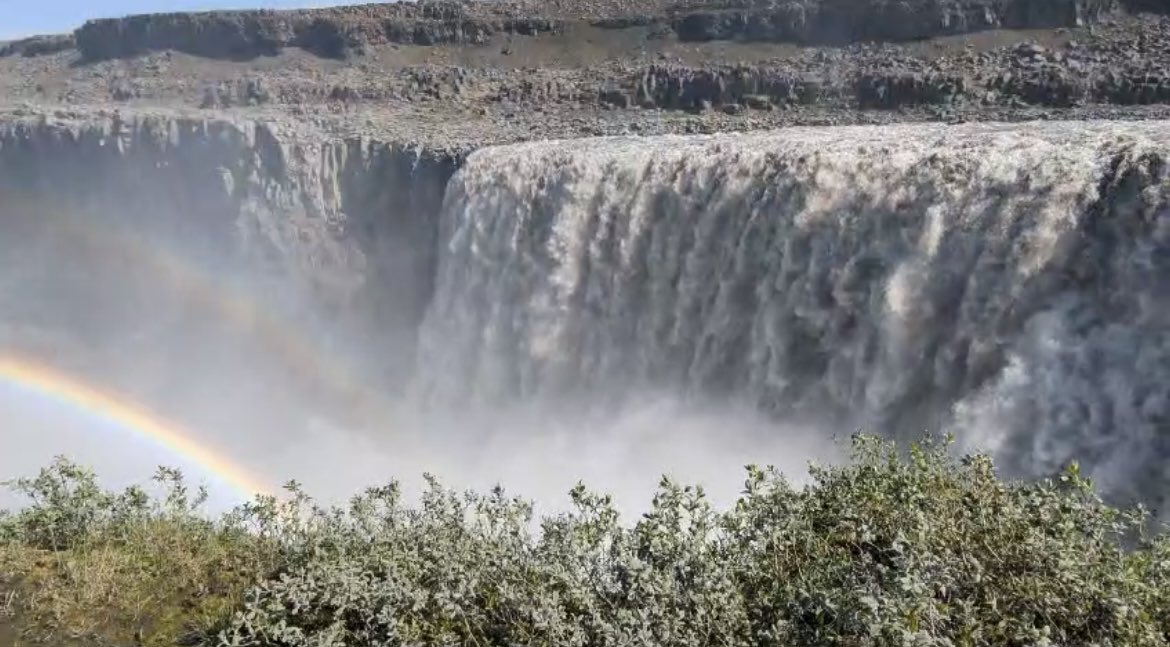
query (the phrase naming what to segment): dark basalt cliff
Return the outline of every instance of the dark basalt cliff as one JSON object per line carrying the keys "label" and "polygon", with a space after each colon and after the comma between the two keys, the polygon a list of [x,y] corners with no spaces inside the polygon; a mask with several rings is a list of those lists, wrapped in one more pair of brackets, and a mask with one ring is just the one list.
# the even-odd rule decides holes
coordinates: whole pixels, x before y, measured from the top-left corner
{"label": "dark basalt cliff", "polygon": [[286,47],[298,47],[323,57],[341,58],[363,52],[367,47],[395,43],[425,44],[481,44],[498,32],[530,35],[555,32],[561,27],[558,21],[534,16],[520,16],[507,12],[472,12],[465,5],[445,2],[416,3],[387,4],[299,11],[255,11],[155,14],[89,21],[75,32],[77,47],[86,60],[97,60],[133,56],[153,51],[172,50],[211,58],[242,59],[273,55]]}
{"label": "dark basalt cliff", "polygon": [[897,2],[857,2],[850,0],[742,0],[727,8],[678,11],[672,24],[683,40],[737,40],[825,44],[844,44],[863,41],[904,41],[967,33],[991,29],[1038,29],[1079,26],[1099,21],[1101,17],[1120,8],[1117,0],[947,0],[917,0]]}
{"label": "dark basalt cliff", "polygon": [[28,57],[47,55],[69,50],[76,48],[76,42],[72,34],[59,34],[57,35],[34,36],[6,43],[0,43],[0,57],[13,56],[18,55]]}
{"label": "dark basalt cliff", "polygon": [[383,44],[482,44],[497,34],[531,35],[563,32],[566,22],[583,21],[604,28],[653,27],[660,31],[673,31],[682,42],[723,40],[838,45],[868,41],[909,41],[995,29],[1046,29],[1089,25],[1121,10],[1165,11],[1165,3],[1152,0],[933,0],[862,2],[850,0],[744,0],[649,6],[636,14],[633,7],[615,8],[592,18],[556,10],[527,15],[509,4],[434,1],[394,3],[305,11],[253,11],[147,15],[90,21],[75,32],[77,46],[87,60],[132,56],[152,51],[172,50],[210,57],[234,59],[276,54],[283,47],[298,47],[325,57],[344,57]]}

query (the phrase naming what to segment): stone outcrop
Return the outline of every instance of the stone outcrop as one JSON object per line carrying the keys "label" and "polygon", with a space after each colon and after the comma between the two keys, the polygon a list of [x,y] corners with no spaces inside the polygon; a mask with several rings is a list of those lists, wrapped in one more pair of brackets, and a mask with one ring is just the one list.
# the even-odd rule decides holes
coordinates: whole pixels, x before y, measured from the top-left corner
{"label": "stone outcrop", "polygon": [[804,44],[845,44],[864,41],[906,41],[995,29],[1036,29],[1079,26],[1098,21],[1104,15],[1119,8],[1116,0],[918,0],[898,2],[857,2],[853,0],[747,0],[730,3],[730,7],[707,10],[689,10],[674,17],[672,23],[679,37],[686,41],[732,40],[799,43]]}
{"label": "stone outcrop", "polygon": [[1170,14],[1170,3],[1165,0],[1126,0],[1124,2],[1126,9],[1132,12],[1146,12],[1158,14]]}
{"label": "stone outcrop", "polygon": [[153,14],[90,21],[75,31],[76,44],[83,57],[90,61],[133,56],[154,51],[173,50],[210,58],[243,59],[273,55],[286,47],[298,47],[323,57],[342,58],[362,52],[365,48],[390,43],[427,45],[446,44],[467,45],[483,43],[497,33],[530,35],[556,32],[560,27],[557,21],[539,17],[510,15],[506,12],[472,12],[463,4],[451,2],[423,2],[419,3],[397,3],[296,11],[251,11]]}
{"label": "stone outcrop", "polygon": [[[302,124],[145,114],[94,118],[35,118],[0,123],[0,222],[9,224],[31,213],[51,227],[61,217],[84,234],[135,240],[181,259],[189,267],[203,266],[254,282],[246,288],[274,299],[266,307],[280,310],[301,302],[296,310],[319,319],[301,321],[306,326],[341,326],[392,361],[377,360],[377,368],[394,367],[399,379],[408,374],[413,355],[413,336],[427,304],[433,270],[437,215],[444,188],[459,159],[449,154],[365,138],[330,138]],[[134,312],[110,313],[112,334],[131,337],[137,334]]]}
{"label": "stone outcrop", "polygon": [[[1170,53],[1155,54],[1156,61],[1119,49],[1112,56],[1108,50],[1077,46],[1054,51],[1027,44],[977,55],[965,54],[926,61],[879,51],[845,51],[771,64],[687,66],[660,64],[627,73],[593,87],[597,102],[619,108],[654,108],[696,111],[711,109],[771,110],[799,106],[869,110],[892,110],[922,106],[940,107],[1018,105],[1064,108],[1087,104],[1144,105],[1170,102]],[[556,97],[541,96],[531,100],[556,101]]]}
{"label": "stone outcrop", "polygon": [[50,35],[34,36],[5,43],[0,43],[0,57],[19,55],[29,57],[49,55],[75,48],[76,44],[73,34]]}
{"label": "stone outcrop", "polygon": [[[996,29],[1045,29],[1093,24],[1123,8],[1119,0],[929,0],[866,2],[847,0],[743,0],[670,4],[652,2],[639,13],[637,6],[598,12],[541,9],[516,3],[478,3],[443,0],[426,0],[418,3],[383,3],[352,7],[289,11],[246,11],[142,15],[90,21],[75,31],[76,46],[88,61],[139,55],[151,51],[174,50],[211,58],[242,59],[272,55],[287,47],[298,47],[324,57],[342,58],[390,43],[425,45],[482,45],[498,34],[529,36],[561,33],[568,24],[585,22],[608,30],[655,26],[674,33],[683,41],[783,42],[810,45],[838,45],[871,41],[901,42]],[[1131,0],[1133,9],[1162,10],[1161,0]]]}

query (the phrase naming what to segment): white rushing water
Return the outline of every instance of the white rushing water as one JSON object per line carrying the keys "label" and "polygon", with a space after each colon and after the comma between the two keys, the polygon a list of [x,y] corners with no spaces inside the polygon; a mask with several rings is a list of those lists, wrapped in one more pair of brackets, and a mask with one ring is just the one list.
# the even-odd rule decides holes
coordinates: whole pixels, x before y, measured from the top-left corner
{"label": "white rushing water", "polygon": [[[808,459],[836,461],[840,438],[859,428],[905,439],[930,431],[954,431],[963,449],[990,449],[1011,476],[1044,476],[1077,458],[1112,496],[1161,505],[1170,474],[1170,122],[811,128],[702,137],[612,138],[524,144],[479,150],[449,182],[456,160],[404,148],[244,124],[142,119],[112,148],[101,125],[0,127],[0,350],[27,355],[157,413],[277,481],[295,476],[319,494],[343,498],[360,486],[432,470],[458,487],[498,482],[554,508],[577,479],[614,492],[634,510],[663,473],[706,484],[721,502],[735,497],[746,462],[774,463],[795,479]],[[138,478],[154,454],[141,454],[125,430],[47,414],[44,406],[6,392],[13,449],[0,460],[0,473],[28,473],[59,451],[114,477]],[[101,442],[78,444],[70,426]]]}
{"label": "white rushing water", "polygon": [[993,450],[1013,475],[1044,476],[1075,457],[1111,494],[1158,502],[1170,478],[1170,123],[1149,122],[799,128],[775,132],[693,137],[623,138],[535,143],[478,150],[450,183],[444,204],[435,295],[422,329],[420,386],[431,398],[617,401],[664,389],[688,398],[745,401],[784,421],[811,422],[845,434],[855,427],[912,437],[926,430],[955,430],[963,447]]}

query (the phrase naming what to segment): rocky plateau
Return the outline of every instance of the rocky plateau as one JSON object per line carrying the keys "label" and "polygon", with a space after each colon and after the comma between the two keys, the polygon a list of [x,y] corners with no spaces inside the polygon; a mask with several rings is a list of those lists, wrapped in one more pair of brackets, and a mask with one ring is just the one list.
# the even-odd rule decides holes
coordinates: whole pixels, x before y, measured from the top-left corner
{"label": "rocky plateau", "polygon": [[92,20],[70,34],[33,37],[0,45],[0,103],[7,114],[90,113],[174,107],[211,119],[228,113],[312,121],[329,130],[462,150],[505,141],[596,135],[714,132],[794,125],[1061,118],[1146,118],[1164,115],[1170,89],[1170,5],[1152,0],[936,0],[853,2],[834,0],[734,0],[719,2],[594,2],[578,3],[452,2],[387,3],[298,11],[254,11],[148,15]]}

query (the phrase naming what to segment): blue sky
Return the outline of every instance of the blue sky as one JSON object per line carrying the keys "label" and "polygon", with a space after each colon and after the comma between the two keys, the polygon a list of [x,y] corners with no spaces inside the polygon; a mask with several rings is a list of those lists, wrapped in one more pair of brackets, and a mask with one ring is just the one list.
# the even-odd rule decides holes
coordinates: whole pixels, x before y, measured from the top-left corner
{"label": "blue sky", "polygon": [[89,18],[118,16],[137,13],[233,8],[290,8],[344,3],[322,0],[0,0],[0,40],[38,34],[70,31]]}

